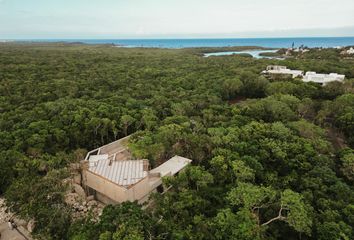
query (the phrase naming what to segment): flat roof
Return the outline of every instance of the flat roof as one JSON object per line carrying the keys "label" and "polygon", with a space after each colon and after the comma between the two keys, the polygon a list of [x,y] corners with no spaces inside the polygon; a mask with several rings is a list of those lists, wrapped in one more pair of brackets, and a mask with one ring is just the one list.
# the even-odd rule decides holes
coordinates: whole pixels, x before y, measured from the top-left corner
{"label": "flat roof", "polygon": [[112,161],[107,158],[104,158],[108,155],[102,155],[100,158],[100,155],[96,155],[90,156],[89,163],[89,171],[105,178],[112,182],[124,187],[128,187],[129,186],[135,184],[148,175],[148,172],[144,170],[144,165],[148,164],[148,160],[132,160],[116,161]]}
{"label": "flat roof", "polygon": [[283,69],[273,69],[271,70],[266,70],[266,72],[273,73],[285,73],[283,74],[290,73],[303,73],[303,71],[299,70]]}
{"label": "flat roof", "polygon": [[157,167],[151,170],[150,173],[160,173],[161,175],[161,177],[165,176],[169,174],[174,175],[180,171],[193,161],[192,160],[182,157],[179,156],[175,156],[173,157],[164,163]]}

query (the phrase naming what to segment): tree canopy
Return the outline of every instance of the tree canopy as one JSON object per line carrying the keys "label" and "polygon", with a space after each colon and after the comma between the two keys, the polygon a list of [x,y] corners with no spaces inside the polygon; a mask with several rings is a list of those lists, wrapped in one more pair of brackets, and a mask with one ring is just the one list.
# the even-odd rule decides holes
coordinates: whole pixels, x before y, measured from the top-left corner
{"label": "tree canopy", "polygon": [[[354,59],[341,59],[335,50],[311,51],[301,57],[283,60],[269,59],[256,59],[240,56],[202,57],[201,53],[213,49],[167,49],[121,48],[105,45],[64,44],[60,43],[42,44],[0,43],[0,194],[4,195],[10,208],[25,219],[36,219],[34,234],[38,239],[98,239],[102,240],[137,239],[353,239],[354,211],[354,149]],[[63,195],[67,188],[64,179],[69,178],[68,164],[80,162],[86,151],[133,133],[129,146],[135,157],[148,158],[152,167],[157,166],[176,154],[192,159],[194,163],[177,176],[164,179],[164,185],[173,187],[163,194],[153,194],[151,205],[143,207],[136,203],[125,203],[106,207],[98,220],[90,217],[73,221],[70,208],[64,203]],[[347,78],[344,83],[333,83],[323,87],[290,79],[270,80],[258,74],[270,64],[286,64],[289,68],[346,74]]]}

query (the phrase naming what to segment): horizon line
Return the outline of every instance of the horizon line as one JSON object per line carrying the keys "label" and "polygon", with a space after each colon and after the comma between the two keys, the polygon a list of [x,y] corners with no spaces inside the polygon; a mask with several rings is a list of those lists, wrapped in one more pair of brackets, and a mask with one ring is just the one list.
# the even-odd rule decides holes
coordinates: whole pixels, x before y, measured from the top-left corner
{"label": "horizon line", "polygon": [[109,37],[105,38],[97,37],[99,38],[90,37],[60,38],[1,38],[0,40],[3,41],[27,41],[36,40],[34,41],[43,40],[173,40],[180,39],[178,40],[200,39],[286,39],[309,38],[354,38],[354,35],[350,36],[299,36],[293,37],[289,36],[275,37],[145,37]]}

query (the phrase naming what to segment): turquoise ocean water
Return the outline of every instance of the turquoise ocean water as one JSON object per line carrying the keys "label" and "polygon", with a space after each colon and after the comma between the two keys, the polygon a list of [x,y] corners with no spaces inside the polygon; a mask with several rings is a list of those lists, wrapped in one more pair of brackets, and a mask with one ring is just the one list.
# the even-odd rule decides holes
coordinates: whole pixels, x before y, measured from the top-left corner
{"label": "turquoise ocean water", "polygon": [[333,47],[354,45],[354,37],[321,37],[315,38],[244,38],[196,39],[48,39],[22,40],[24,41],[47,42],[80,42],[88,44],[112,44],[128,47],[177,48],[202,47],[217,47],[240,46],[258,46],[272,48],[286,48],[291,47],[294,42],[296,48],[297,47],[303,45],[309,47]]}

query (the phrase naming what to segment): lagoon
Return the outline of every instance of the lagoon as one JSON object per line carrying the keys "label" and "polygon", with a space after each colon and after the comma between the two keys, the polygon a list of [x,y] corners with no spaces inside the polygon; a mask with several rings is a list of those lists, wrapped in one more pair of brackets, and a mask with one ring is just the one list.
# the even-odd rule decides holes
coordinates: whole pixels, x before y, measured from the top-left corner
{"label": "lagoon", "polygon": [[206,53],[205,52],[204,57],[217,56],[222,56],[238,54],[246,54],[253,55],[251,56],[258,59],[263,58],[276,58],[274,57],[262,56],[259,54],[264,53],[270,53],[268,52],[274,53],[278,51],[279,50],[249,50],[245,51],[232,51],[222,52]]}

